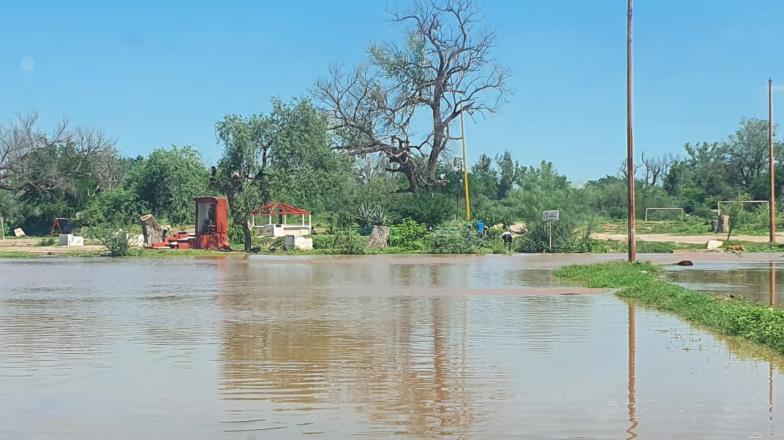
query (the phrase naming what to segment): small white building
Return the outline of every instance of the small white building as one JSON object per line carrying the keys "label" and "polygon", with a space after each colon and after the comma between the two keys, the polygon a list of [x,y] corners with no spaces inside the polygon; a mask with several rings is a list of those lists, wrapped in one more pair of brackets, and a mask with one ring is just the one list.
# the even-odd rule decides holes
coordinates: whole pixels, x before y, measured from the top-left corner
{"label": "small white building", "polygon": [[312,216],[310,212],[284,203],[274,202],[262,206],[251,212],[251,226],[257,235],[268,237],[301,236],[311,235],[312,229]]}

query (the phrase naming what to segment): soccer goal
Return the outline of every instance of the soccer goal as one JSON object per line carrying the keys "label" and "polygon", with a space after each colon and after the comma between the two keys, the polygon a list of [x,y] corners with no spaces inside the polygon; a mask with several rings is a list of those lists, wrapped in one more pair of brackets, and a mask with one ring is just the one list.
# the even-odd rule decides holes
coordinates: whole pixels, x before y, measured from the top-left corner
{"label": "soccer goal", "polygon": [[721,216],[722,208],[722,204],[726,205],[734,203],[740,203],[744,206],[744,210],[746,205],[753,204],[757,204],[764,205],[769,208],[769,200],[743,200],[741,201],[721,201],[717,202],[717,207],[718,215]]}
{"label": "soccer goal", "polygon": [[668,208],[646,208],[645,213],[645,222],[649,221],[649,217],[653,213],[660,212],[667,213],[666,219],[671,219],[676,217],[683,220],[684,212],[684,208],[674,208],[670,207]]}

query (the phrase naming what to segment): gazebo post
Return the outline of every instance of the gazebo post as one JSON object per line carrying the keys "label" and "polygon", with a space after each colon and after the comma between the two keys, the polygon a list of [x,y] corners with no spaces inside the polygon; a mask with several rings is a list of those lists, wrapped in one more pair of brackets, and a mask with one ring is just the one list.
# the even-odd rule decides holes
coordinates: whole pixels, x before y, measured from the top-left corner
{"label": "gazebo post", "polygon": [[308,214],[308,228],[310,233],[312,233],[312,214]]}
{"label": "gazebo post", "polygon": [[283,217],[283,225],[287,225],[287,214],[284,214]]}
{"label": "gazebo post", "polygon": [[273,224],[272,221],[272,215],[270,211],[268,218],[268,225],[272,225]]}
{"label": "gazebo post", "polygon": [[305,217],[303,213],[301,216],[302,227],[303,226],[305,226]]}

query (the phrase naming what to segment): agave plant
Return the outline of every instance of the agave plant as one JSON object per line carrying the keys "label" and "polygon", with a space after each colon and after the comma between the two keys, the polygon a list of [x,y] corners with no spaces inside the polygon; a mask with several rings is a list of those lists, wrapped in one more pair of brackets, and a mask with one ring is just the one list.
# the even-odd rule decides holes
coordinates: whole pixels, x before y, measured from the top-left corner
{"label": "agave plant", "polygon": [[381,206],[377,204],[361,204],[358,209],[357,219],[362,226],[381,226],[387,224],[387,214],[385,209]]}

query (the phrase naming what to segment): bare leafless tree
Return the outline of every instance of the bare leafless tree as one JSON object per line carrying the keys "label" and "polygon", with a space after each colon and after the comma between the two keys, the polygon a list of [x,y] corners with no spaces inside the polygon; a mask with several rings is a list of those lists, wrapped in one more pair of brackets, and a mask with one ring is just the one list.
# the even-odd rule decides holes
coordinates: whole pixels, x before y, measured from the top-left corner
{"label": "bare leafless tree", "polygon": [[[624,180],[624,182],[627,178],[627,171],[628,167],[626,158],[621,163],[618,169],[618,176]],[[639,163],[635,163],[635,177],[637,176],[641,166]]]}
{"label": "bare leafless tree", "polygon": [[[15,191],[26,189],[42,192],[73,189],[75,177],[89,175],[95,183],[95,187],[88,189],[88,195],[93,195],[100,190],[109,188],[117,184],[121,176],[118,169],[115,143],[99,130],[82,127],[71,129],[67,120],[63,119],[52,132],[46,132],[38,126],[38,114],[32,113],[17,116],[15,120],[0,126],[0,189]],[[64,164],[60,162],[66,162],[68,169],[63,169]]]}
{"label": "bare leafless tree", "polygon": [[642,167],[644,171],[644,181],[646,185],[653,186],[657,185],[667,174],[671,166],[674,161],[674,157],[671,155],[664,155],[656,157],[649,157],[644,151],[641,156]]}
{"label": "bare leafless tree", "polygon": [[408,26],[406,46],[387,44],[370,46],[370,63],[347,72],[337,68],[330,69],[329,79],[318,82],[314,94],[327,110],[340,148],[352,155],[382,153],[390,164],[386,171],[403,173],[410,184],[406,191],[416,192],[421,184],[434,185],[439,183],[437,170],[441,156],[451,142],[460,138],[451,132],[452,125],[463,114],[474,116],[494,112],[508,93],[506,84],[509,74],[506,69],[497,65],[491,55],[495,37],[493,33],[476,29],[481,14],[470,0],[428,1],[419,2],[409,13],[392,12],[393,21]]}
{"label": "bare leafless tree", "polygon": [[67,122],[62,122],[52,134],[45,133],[38,128],[38,116],[35,112],[28,114],[20,114],[13,120],[6,124],[0,126],[0,189],[12,191],[16,189],[18,180],[27,173],[27,168],[29,164],[29,157],[37,151],[45,148],[55,142],[61,142],[65,137]]}

